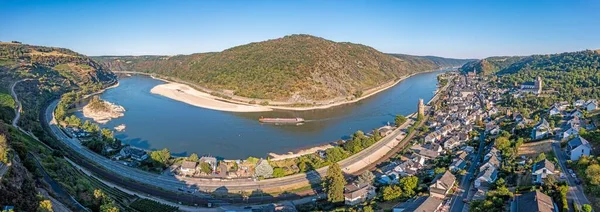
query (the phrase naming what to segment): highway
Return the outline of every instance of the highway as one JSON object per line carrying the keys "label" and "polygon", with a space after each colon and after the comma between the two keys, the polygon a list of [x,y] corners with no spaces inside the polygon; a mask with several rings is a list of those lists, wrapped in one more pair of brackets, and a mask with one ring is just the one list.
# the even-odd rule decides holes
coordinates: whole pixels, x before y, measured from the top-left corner
{"label": "highway", "polygon": [[[327,171],[327,166],[314,171],[285,177],[255,181],[246,179],[209,179],[193,178],[177,176],[165,176],[143,171],[135,168],[129,167],[100,155],[98,155],[82,145],[78,139],[68,137],[59,127],[53,119],[53,113],[59,101],[55,100],[47,107],[44,115],[50,129],[54,135],[71,149],[79,153],[87,159],[96,163],[115,174],[140,182],[144,184],[153,185],[169,191],[180,192],[180,188],[187,188],[196,189],[202,192],[195,192],[194,195],[211,200],[215,200],[209,194],[203,193],[225,188],[229,192],[263,190],[263,191],[274,190],[288,190],[284,188],[302,187],[311,184],[319,184]],[[400,142],[395,137],[403,138],[404,134],[400,129],[408,127],[409,121],[402,126],[390,135],[364,150],[340,162],[340,165],[345,172],[349,173],[353,173],[371,164],[371,161],[376,161],[374,156],[382,157],[390,150]]]}

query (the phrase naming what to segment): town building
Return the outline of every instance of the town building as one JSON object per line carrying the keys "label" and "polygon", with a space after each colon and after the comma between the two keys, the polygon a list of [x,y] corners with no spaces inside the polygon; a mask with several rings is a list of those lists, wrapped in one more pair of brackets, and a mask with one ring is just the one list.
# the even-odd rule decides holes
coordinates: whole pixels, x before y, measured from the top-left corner
{"label": "town building", "polygon": [[544,159],[544,160],[538,162],[533,165],[532,176],[533,179],[533,183],[543,184],[543,180],[554,175],[555,173],[555,167],[553,163],[548,160]]}
{"label": "town building", "polygon": [[475,188],[486,187],[486,188],[493,184],[497,179],[498,170],[494,167],[493,166],[491,167],[487,167],[485,170],[481,171],[475,180],[474,185]]}
{"label": "town building", "polygon": [[520,87],[521,92],[527,93],[527,92],[535,94],[541,94],[543,89],[543,82],[541,77],[539,75],[534,82],[524,82]]}
{"label": "town building", "polygon": [[136,148],[130,146],[126,146],[122,148],[119,153],[120,157],[126,158],[131,157],[131,159],[138,161],[143,161],[147,159],[148,157],[148,155],[146,151]]}
{"label": "town building", "polygon": [[359,184],[351,183],[353,184],[349,184],[344,187],[344,192],[345,204],[351,206],[359,204],[371,199],[375,197],[376,196],[375,187],[369,184]]}
{"label": "town building", "polygon": [[551,131],[552,131],[549,124],[546,120],[547,119],[542,119],[539,123],[534,126],[531,133],[531,138],[534,139],[541,139],[546,137],[550,135]]}
{"label": "town building", "polygon": [[580,157],[585,156],[589,156],[591,151],[591,146],[589,142],[587,140],[580,136],[576,136],[576,137],[570,140],[567,145],[566,151],[569,156],[570,160],[574,161],[579,160]]}
{"label": "town building", "polygon": [[187,176],[192,175],[196,172],[197,162],[193,161],[183,161],[182,166],[181,164],[180,170],[181,174]]}
{"label": "town building", "polygon": [[558,212],[558,207],[553,201],[551,197],[537,190],[532,192],[527,193],[517,196],[515,196],[510,206],[510,212],[523,212],[527,211],[536,212]]}
{"label": "town building", "polygon": [[439,211],[442,205],[443,201],[443,200],[435,197],[429,196],[420,196],[420,197],[412,199],[394,206],[393,211],[394,212],[424,212],[422,211],[429,212],[435,212]]}
{"label": "town building", "polygon": [[440,175],[433,180],[433,184],[430,185],[430,196],[440,198],[445,198],[446,196],[452,188],[456,180],[456,178],[453,174],[448,171],[447,171],[442,175]]}

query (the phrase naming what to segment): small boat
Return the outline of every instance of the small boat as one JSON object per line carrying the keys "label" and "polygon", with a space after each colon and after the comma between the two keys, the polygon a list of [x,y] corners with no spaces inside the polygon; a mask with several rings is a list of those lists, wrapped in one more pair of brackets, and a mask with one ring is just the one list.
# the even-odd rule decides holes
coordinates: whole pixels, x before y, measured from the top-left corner
{"label": "small boat", "polygon": [[261,117],[260,119],[259,117],[259,122],[266,123],[303,123],[305,120],[302,118],[265,118]]}

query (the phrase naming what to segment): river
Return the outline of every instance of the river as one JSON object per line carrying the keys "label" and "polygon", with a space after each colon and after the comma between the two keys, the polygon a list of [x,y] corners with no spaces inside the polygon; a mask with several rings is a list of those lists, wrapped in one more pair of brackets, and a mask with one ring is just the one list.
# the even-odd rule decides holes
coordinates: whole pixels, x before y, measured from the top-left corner
{"label": "river", "polygon": [[[119,79],[119,86],[108,90],[101,94],[101,98],[122,106],[126,109],[125,115],[100,126],[112,129],[121,124],[126,124],[126,129],[122,132],[115,132],[115,137],[127,144],[149,150],[167,148],[176,156],[184,156],[193,153],[200,155],[210,155],[230,159],[242,159],[249,156],[264,157],[270,152],[284,153],[327,143],[346,138],[357,130],[369,131],[393,122],[396,114],[408,115],[416,111],[418,99],[422,98],[427,102],[432,98],[437,87],[437,76],[442,70],[415,75],[402,81],[393,87],[358,102],[325,109],[309,111],[278,111],[247,113],[237,113],[218,111],[196,107],[158,95],[149,92],[153,87],[165,82],[145,76],[136,75]],[[308,121],[302,125],[282,125],[260,124],[257,119],[261,117],[302,117]],[[80,111],[77,116],[85,120]]]}

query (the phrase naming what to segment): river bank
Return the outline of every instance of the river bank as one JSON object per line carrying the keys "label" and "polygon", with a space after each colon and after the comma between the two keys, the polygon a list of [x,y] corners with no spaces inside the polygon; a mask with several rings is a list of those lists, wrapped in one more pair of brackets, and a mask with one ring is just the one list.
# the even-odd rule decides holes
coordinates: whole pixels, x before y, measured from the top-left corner
{"label": "river bank", "polygon": [[[287,106],[279,104],[275,105],[259,105],[249,104],[245,102],[234,100],[237,98],[226,99],[212,95],[206,92],[198,90],[188,85],[159,78],[153,75],[149,75],[153,78],[166,82],[167,84],[158,85],[152,88],[150,92],[156,94],[178,101],[183,102],[198,107],[222,111],[235,112],[262,112],[275,110],[304,111],[324,109],[357,102],[393,87],[404,80],[418,74],[433,72],[438,70],[431,70],[425,72],[415,73],[404,76],[397,80],[391,81],[377,87],[364,91],[364,95],[350,100],[332,101],[327,104],[305,107],[299,106]],[[260,100],[254,102],[264,102]],[[296,103],[288,103],[290,105],[292,105]]]}

